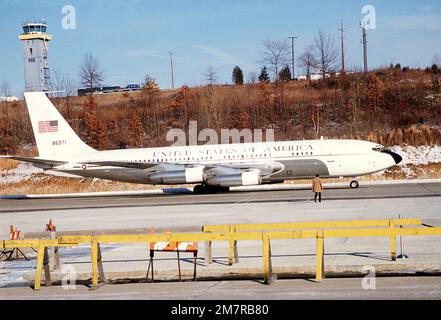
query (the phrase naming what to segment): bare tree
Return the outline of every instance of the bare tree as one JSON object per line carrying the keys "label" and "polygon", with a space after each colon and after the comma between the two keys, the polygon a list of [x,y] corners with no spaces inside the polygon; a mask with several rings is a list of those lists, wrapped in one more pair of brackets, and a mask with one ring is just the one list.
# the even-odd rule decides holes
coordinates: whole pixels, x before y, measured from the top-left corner
{"label": "bare tree", "polygon": [[215,68],[211,65],[209,65],[204,75],[210,86],[214,84],[216,82],[217,78],[217,74]]}
{"label": "bare tree", "polygon": [[58,70],[53,70],[51,73],[50,84],[51,90],[54,91],[52,94],[57,97],[61,97],[62,95],[62,80],[63,74],[57,71]]}
{"label": "bare tree", "polygon": [[313,123],[315,139],[319,139],[318,138],[320,131],[321,126],[320,121],[321,112],[320,111],[321,105],[316,105],[311,108],[311,119]]}
{"label": "bare tree", "polygon": [[72,118],[71,117],[70,101],[70,97],[76,95],[77,91],[77,86],[75,80],[68,75],[69,74],[64,74],[62,80],[62,85],[61,85],[66,104],[67,118],[68,119]]}
{"label": "bare tree", "polygon": [[264,47],[263,58],[262,63],[268,65],[272,73],[273,73],[275,82],[278,82],[279,76],[279,69],[283,66],[288,64],[290,60],[289,61],[290,52],[290,48],[286,40],[282,41],[264,40]]}
{"label": "bare tree", "polygon": [[256,72],[252,71],[250,72],[249,72],[247,77],[249,85],[250,84],[255,84],[257,81],[257,76]]}
{"label": "bare tree", "polygon": [[5,80],[3,80],[0,86],[1,94],[2,95],[4,99],[3,101],[5,104],[5,118],[7,122],[9,117],[8,112],[8,105],[9,99],[12,95],[12,90],[11,90],[9,82]]}
{"label": "bare tree", "polygon": [[313,46],[307,46],[301,56],[299,57],[299,61],[306,75],[308,82],[311,78],[311,74],[313,69],[317,66],[317,62],[314,55],[314,50]]}
{"label": "bare tree", "polygon": [[101,86],[103,82],[104,76],[103,72],[100,68],[97,59],[90,53],[85,53],[83,61],[80,67],[80,74],[81,84],[92,92],[94,88]]}
{"label": "bare tree", "polygon": [[435,54],[432,60],[432,64],[434,64],[438,66],[439,67],[441,67],[441,56],[437,54]]}
{"label": "bare tree", "polygon": [[3,80],[0,86],[0,90],[2,95],[5,99],[5,100],[9,100],[7,98],[11,97],[12,95],[12,90],[11,90],[9,82],[5,80]]}
{"label": "bare tree", "polygon": [[75,80],[67,74],[64,74],[63,78],[62,79],[62,90],[64,94],[65,97],[69,97],[74,96],[77,92],[77,86]]}
{"label": "bare tree", "polygon": [[66,114],[67,119],[70,119],[70,98],[76,94],[77,86],[75,80],[71,78],[68,74],[58,72],[53,70],[51,80],[51,86],[52,90],[56,91],[55,96],[60,97],[65,97],[66,110],[67,116]]}
{"label": "bare tree", "polygon": [[346,67],[346,72],[360,73],[364,71],[363,70],[362,66],[358,65],[349,65],[349,67]]}
{"label": "bare tree", "polygon": [[320,30],[317,35],[314,37],[316,54],[317,66],[321,73],[324,79],[326,74],[334,71],[335,67],[338,57],[338,50],[336,49],[335,42],[334,38]]}

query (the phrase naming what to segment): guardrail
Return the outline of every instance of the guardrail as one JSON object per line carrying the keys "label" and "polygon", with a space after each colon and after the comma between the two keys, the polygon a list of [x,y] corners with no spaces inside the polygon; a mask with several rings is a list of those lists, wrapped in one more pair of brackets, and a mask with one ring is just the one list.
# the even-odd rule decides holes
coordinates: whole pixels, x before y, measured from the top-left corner
{"label": "guardrail", "polygon": [[325,238],[352,237],[390,237],[392,259],[396,254],[396,236],[426,236],[441,235],[441,227],[396,228],[397,225],[403,225],[407,223],[415,223],[419,219],[402,219],[398,220],[389,220],[387,228],[323,229],[325,228],[299,230],[279,231],[237,232],[216,233],[212,232],[175,234],[171,233],[157,234],[107,235],[63,236],[55,239],[0,241],[2,248],[34,247],[38,246],[37,266],[34,287],[35,291],[40,289],[41,275],[44,266],[46,285],[51,285],[49,268],[47,262],[47,247],[62,246],[76,246],[83,243],[91,244],[92,280],[92,287],[96,288],[100,283],[105,283],[105,278],[101,256],[100,243],[138,243],[161,242],[231,241],[248,240],[257,240],[262,241],[262,251],[264,283],[269,284],[275,281],[276,277],[272,270],[270,241],[282,239],[301,239],[312,238],[316,239],[316,281],[321,282],[324,277]]}
{"label": "guardrail", "polygon": [[[207,225],[202,227],[202,231],[207,233],[214,232],[229,232],[252,231],[288,230],[309,229],[320,229],[343,228],[377,227],[403,226],[408,225],[422,225],[422,220],[418,218],[401,219],[362,220],[323,221],[303,222],[281,223],[255,224],[239,224],[217,225]],[[239,260],[237,245],[237,241],[229,241],[229,257],[228,261],[229,265],[233,265],[233,257],[236,264]],[[208,265],[212,263],[212,251],[211,242],[205,242],[205,264]],[[396,260],[396,242],[394,237],[391,237],[391,259]]]}

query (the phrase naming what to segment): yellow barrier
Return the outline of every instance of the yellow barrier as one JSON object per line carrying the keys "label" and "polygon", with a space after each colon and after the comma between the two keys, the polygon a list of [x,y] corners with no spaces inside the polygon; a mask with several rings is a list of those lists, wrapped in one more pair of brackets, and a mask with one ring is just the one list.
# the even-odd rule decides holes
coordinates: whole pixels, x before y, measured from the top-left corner
{"label": "yellow barrier", "polygon": [[[272,272],[270,241],[278,239],[295,239],[316,238],[316,281],[321,282],[325,275],[324,264],[325,248],[324,250],[325,238],[346,237],[389,237],[394,243],[397,236],[420,236],[441,235],[441,227],[426,228],[422,227],[414,228],[394,228],[404,222],[395,219],[394,223],[389,223],[388,228],[331,229],[314,229],[283,231],[251,232],[205,233],[195,233],[175,234],[171,233],[157,234],[76,236],[62,236],[57,239],[26,240],[4,241],[0,242],[3,248],[18,247],[27,247],[38,246],[37,268],[34,287],[35,291],[40,289],[41,275],[44,266],[46,285],[50,285],[50,274],[45,261],[47,257],[47,247],[58,246],[72,246],[84,243],[91,243],[92,277],[92,286],[97,288],[99,279],[105,283],[104,271],[102,265],[100,243],[173,242],[220,241],[257,240],[262,241],[263,270],[265,283],[270,284],[277,278]],[[395,252],[396,244],[392,247],[392,258]]]}
{"label": "yellow barrier", "polygon": [[[201,227],[203,232],[229,232],[252,231],[288,230],[305,229],[320,229],[343,228],[376,227],[389,227],[411,225],[422,225],[422,220],[418,218],[410,218],[408,219],[392,219],[370,220],[353,220],[331,221],[324,221],[281,223],[257,224],[241,224],[219,225],[209,225]],[[237,241],[229,240],[229,256],[228,261],[230,266],[233,265],[233,256],[235,264],[239,262],[237,245]],[[212,263],[211,242],[207,241],[205,244],[206,249],[205,256],[205,264],[208,265]],[[395,237],[391,236],[391,246],[392,260],[396,260],[396,242]]]}
{"label": "yellow barrier", "polygon": [[78,244],[63,244],[59,242],[59,239],[33,239],[29,240],[6,240],[0,241],[0,248],[27,248],[38,247],[37,256],[37,264],[35,280],[34,287],[35,290],[39,290],[41,281],[41,275],[44,268],[45,274],[45,282],[46,286],[51,286],[50,272],[49,267],[49,259],[47,249],[49,247],[65,247],[77,245]]}
{"label": "yellow barrier", "polygon": [[396,225],[422,225],[422,220],[418,218],[410,218],[408,219],[390,219],[368,220],[353,220],[331,221],[316,221],[284,223],[254,224],[240,224],[218,225],[209,225],[201,227],[203,232],[224,232],[233,231],[237,232],[242,231],[272,230],[281,229],[320,229],[343,228],[374,227],[388,227],[392,221]]}
{"label": "yellow barrier", "polygon": [[[408,236],[441,235],[441,227],[433,228],[391,228],[374,229],[373,228],[353,229],[313,230],[275,231],[269,232],[204,233],[184,234],[179,234],[133,235],[103,235],[93,236],[98,243],[105,242],[120,243],[143,242],[157,242],[164,241],[171,242],[175,241],[179,242],[190,241],[227,241],[250,240],[262,240],[263,267],[265,283],[271,284],[276,277],[272,274],[270,240],[283,239],[287,239],[316,238],[317,244],[316,281],[319,282],[324,278],[324,244],[325,238],[338,237],[387,237]],[[93,237],[83,236],[64,236],[59,239],[61,244],[78,242],[79,243],[90,243]],[[92,271],[92,286],[98,286],[98,275],[95,266]]]}
{"label": "yellow barrier", "polygon": [[316,280],[317,282],[321,282],[323,277],[324,269],[324,232],[325,231],[321,230],[316,232]]}

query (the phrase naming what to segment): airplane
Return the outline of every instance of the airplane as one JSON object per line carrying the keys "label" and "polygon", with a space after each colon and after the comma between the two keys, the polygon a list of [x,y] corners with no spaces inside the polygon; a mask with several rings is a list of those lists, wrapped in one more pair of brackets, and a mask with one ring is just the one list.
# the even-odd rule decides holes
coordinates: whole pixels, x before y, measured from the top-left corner
{"label": "airplane", "polygon": [[82,141],[58,111],[44,92],[28,92],[24,94],[38,150],[39,157],[6,156],[2,157],[31,163],[49,174],[62,175],[79,178],[95,178],[132,183],[162,185],[194,184],[193,192],[197,194],[223,192],[234,186],[247,186],[264,184],[281,183],[287,180],[314,178],[318,173],[321,178],[341,178],[346,177],[355,178],[350,183],[350,188],[358,188],[359,184],[355,177],[367,175],[387,169],[401,162],[403,157],[384,146],[367,141],[343,139],[329,139],[247,143],[185,146],[154,148],[123,149],[100,151],[94,149]]}

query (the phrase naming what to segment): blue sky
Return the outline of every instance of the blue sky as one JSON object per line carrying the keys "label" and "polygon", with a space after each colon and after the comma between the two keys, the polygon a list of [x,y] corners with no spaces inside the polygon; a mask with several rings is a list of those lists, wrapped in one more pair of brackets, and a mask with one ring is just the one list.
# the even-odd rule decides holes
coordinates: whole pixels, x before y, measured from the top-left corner
{"label": "blue sky", "polygon": [[[105,84],[110,85],[125,85],[129,83],[140,83],[146,73],[155,78],[162,88],[171,87],[168,51],[174,51],[175,86],[206,84],[204,73],[210,63],[216,70],[219,83],[231,82],[231,71],[236,64],[242,68],[246,77],[250,71],[259,72],[264,39],[283,40],[293,34],[298,35],[296,49],[297,55],[308,45],[313,43],[314,36],[319,29],[333,35],[338,43],[340,17],[344,19],[345,30],[346,62],[348,66],[362,66],[362,51],[359,24],[363,17],[362,6],[373,5],[376,10],[376,30],[369,30],[369,64],[370,68],[397,62],[414,67],[424,67],[430,64],[435,53],[441,55],[441,2],[437,0],[407,1],[364,1],[352,0],[310,1],[219,0],[118,0],[83,0],[73,1],[45,0],[0,0],[0,25],[3,37],[0,46],[0,81],[8,80],[16,95],[21,95],[24,88],[22,45],[17,37],[21,30],[21,23],[28,18],[45,18],[49,26],[47,31],[53,35],[53,40],[50,44],[50,69],[67,74],[78,81],[78,71],[84,54],[89,51],[97,58],[105,74]],[[66,5],[75,6],[77,27],[74,31],[62,29],[62,8]]]}

